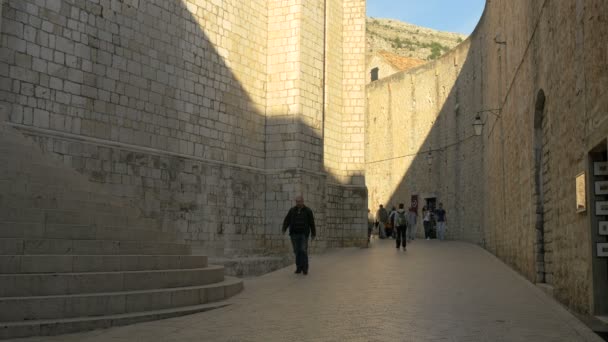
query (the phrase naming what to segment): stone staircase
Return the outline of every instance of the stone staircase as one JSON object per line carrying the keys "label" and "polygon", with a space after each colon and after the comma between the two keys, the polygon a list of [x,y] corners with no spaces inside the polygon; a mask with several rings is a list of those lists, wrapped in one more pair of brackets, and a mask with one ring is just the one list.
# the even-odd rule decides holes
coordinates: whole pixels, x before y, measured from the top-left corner
{"label": "stone staircase", "polygon": [[51,335],[134,323],[200,312],[228,305],[224,300],[240,292],[244,286],[240,279],[225,277],[223,266],[208,266],[206,256],[191,255],[190,246],[179,242],[176,233],[163,231],[154,220],[143,218],[138,211],[129,201],[112,195],[105,190],[103,185],[90,182],[82,175],[42,152],[38,146],[10,127],[0,123],[0,339],[38,335]]}

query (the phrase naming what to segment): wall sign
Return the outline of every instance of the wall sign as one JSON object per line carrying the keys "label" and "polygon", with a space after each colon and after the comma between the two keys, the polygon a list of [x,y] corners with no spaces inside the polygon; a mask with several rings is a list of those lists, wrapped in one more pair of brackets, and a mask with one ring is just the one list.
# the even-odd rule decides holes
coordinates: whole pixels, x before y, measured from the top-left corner
{"label": "wall sign", "polygon": [[586,211],[586,196],[585,173],[583,172],[576,176],[576,211],[580,213]]}
{"label": "wall sign", "polygon": [[600,221],[599,224],[598,230],[598,234],[604,236],[608,236],[608,221]]}
{"label": "wall sign", "polygon": [[417,213],[418,211],[418,195],[411,195],[411,202],[410,207],[411,205],[411,210]]}
{"label": "wall sign", "polygon": [[595,195],[604,195],[608,194],[608,181],[596,181],[595,184]]}
{"label": "wall sign", "polygon": [[608,243],[597,243],[597,256],[600,257],[608,257]]}
{"label": "wall sign", "polygon": [[594,175],[597,176],[608,175],[608,162],[594,162]]}
{"label": "wall sign", "polygon": [[604,216],[608,215],[608,201],[597,201],[596,204],[596,216]]}

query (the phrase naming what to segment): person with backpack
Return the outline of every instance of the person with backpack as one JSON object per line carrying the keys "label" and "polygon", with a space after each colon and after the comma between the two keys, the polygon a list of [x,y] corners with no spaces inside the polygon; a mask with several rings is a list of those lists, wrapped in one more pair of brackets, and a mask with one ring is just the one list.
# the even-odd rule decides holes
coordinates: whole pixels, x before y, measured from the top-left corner
{"label": "person with backpack", "polygon": [[406,251],[407,236],[406,235],[408,223],[407,214],[403,203],[399,203],[399,209],[396,210],[394,216],[395,229],[396,241],[396,248],[399,249],[401,244],[403,247],[403,251]]}

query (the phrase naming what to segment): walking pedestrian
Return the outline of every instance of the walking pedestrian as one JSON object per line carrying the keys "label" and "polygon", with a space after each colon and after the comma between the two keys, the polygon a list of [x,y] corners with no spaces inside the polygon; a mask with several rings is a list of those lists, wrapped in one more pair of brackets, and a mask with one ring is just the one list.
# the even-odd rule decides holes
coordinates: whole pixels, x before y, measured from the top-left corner
{"label": "walking pedestrian", "polygon": [[406,252],[407,238],[406,234],[407,230],[408,222],[407,218],[407,214],[404,208],[404,203],[399,204],[399,209],[395,211],[394,216],[395,229],[396,241],[396,248],[399,249],[401,245]]}
{"label": "walking pedestrian", "polygon": [[423,213],[423,223],[425,236],[426,240],[429,240],[431,235],[431,210],[428,209],[427,206],[424,206],[422,211]]}
{"label": "walking pedestrian", "polygon": [[312,240],[316,237],[316,233],[313,212],[311,209],[304,205],[304,199],[302,195],[296,196],[296,205],[290,209],[284,220],[282,229],[283,233],[289,228],[289,232],[296,260],[296,274],[302,273],[307,276],[309,270],[308,253],[308,237]]}
{"label": "walking pedestrian", "polygon": [[446,225],[447,221],[446,212],[444,208],[443,210],[443,206],[442,203],[439,203],[438,207],[435,211],[435,214],[437,218],[437,231],[438,239],[440,240],[444,240],[445,238]]}
{"label": "walking pedestrian", "polygon": [[394,240],[395,236],[395,214],[397,210],[395,206],[394,205],[389,213],[388,219],[388,223],[385,228],[387,238],[388,237],[392,237]]}
{"label": "walking pedestrian", "polygon": [[378,230],[379,238],[383,239],[386,237],[386,233],[385,228],[388,221],[388,213],[386,209],[384,208],[382,204],[380,204],[378,209],[376,213],[376,221],[378,224]]}
{"label": "walking pedestrian", "polygon": [[416,208],[412,206],[410,206],[410,207],[407,214],[408,214],[408,231],[409,235],[408,239],[411,241],[415,240],[417,233],[417,215]]}
{"label": "walking pedestrian", "polygon": [[371,241],[371,237],[374,225],[374,219],[371,213],[371,211],[372,210],[368,209],[368,231],[367,240],[368,246]]}

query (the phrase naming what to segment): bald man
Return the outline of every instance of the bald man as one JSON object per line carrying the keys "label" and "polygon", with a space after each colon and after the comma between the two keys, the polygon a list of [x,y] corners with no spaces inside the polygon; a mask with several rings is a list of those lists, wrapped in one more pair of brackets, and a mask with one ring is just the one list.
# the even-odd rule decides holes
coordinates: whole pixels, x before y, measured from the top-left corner
{"label": "bald man", "polygon": [[296,197],[296,205],[290,209],[284,220],[282,229],[283,233],[289,228],[289,232],[296,260],[296,274],[302,273],[307,276],[309,268],[308,257],[308,238],[314,239],[316,234],[314,219],[312,210],[304,205],[304,197],[300,195]]}

